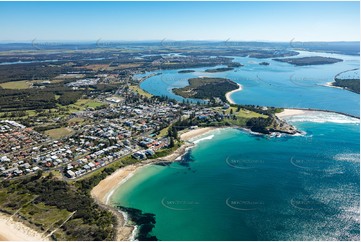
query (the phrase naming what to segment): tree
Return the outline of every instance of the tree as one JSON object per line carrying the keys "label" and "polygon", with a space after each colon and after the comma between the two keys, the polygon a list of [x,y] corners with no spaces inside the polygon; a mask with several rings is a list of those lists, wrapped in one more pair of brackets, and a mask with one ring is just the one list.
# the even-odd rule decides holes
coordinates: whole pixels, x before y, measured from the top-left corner
{"label": "tree", "polygon": [[35,179],[38,179],[42,177],[43,171],[42,170],[38,170],[37,172],[37,176],[36,174]]}
{"label": "tree", "polygon": [[178,133],[176,127],[173,126],[172,129],[172,136],[174,139],[178,139]]}
{"label": "tree", "polygon": [[47,179],[51,179],[55,176],[54,175],[51,171],[46,178]]}
{"label": "tree", "polygon": [[175,146],[174,139],[173,137],[170,137],[170,142],[169,147],[171,148]]}

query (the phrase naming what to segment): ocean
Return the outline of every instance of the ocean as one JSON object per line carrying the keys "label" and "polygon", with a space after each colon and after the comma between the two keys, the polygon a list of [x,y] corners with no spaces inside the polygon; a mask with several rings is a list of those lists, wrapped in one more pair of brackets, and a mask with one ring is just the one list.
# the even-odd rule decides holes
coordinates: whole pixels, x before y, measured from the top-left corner
{"label": "ocean", "polygon": [[330,113],[325,116],[318,113],[312,115],[300,115],[288,118],[288,121],[304,132],[304,135],[273,137],[259,136],[240,129],[228,128],[214,130],[194,140],[196,144],[181,160],[168,166],[151,165],[143,168],[114,192],[110,203],[140,209],[144,212],[155,214],[156,222],[152,234],[161,240],[360,240],[359,205],[360,187],[360,133],[359,120],[341,115]]}

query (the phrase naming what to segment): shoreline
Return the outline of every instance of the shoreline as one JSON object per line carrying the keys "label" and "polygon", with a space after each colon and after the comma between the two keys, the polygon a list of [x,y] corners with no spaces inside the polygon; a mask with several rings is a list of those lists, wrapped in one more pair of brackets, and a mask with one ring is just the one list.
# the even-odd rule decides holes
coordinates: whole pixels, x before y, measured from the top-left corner
{"label": "shoreline", "polygon": [[187,132],[180,134],[181,140],[185,142],[176,150],[172,153],[167,156],[159,158],[141,161],[141,162],[131,165],[129,165],[119,169],[112,174],[108,176],[104,179],[96,186],[91,190],[91,197],[95,199],[97,203],[104,207],[109,209],[116,216],[118,221],[117,236],[116,240],[128,240],[134,237],[135,230],[137,229],[137,226],[127,224],[128,221],[127,216],[124,212],[118,210],[110,205],[109,206],[110,198],[113,194],[119,187],[127,181],[137,172],[141,169],[149,165],[159,162],[177,162],[178,158],[182,156],[186,153],[188,149],[194,147],[195,144],[192,142],[190,140],[216,129],[219,129],[216,127],[206,127],[192,130],[188,130]]}
{"label": "shoreline", "polygon": [[325,83],[327,84],[321,84],[320,86],[328,87],[332,88],[343,89],[341,90],[346,90],[348,89],[341,87],[335,86],[332,84],[336,82],[334,81],[330,82]]}
{"label": "shoreline", "polygon": [[[180,139],[185,142],[175,151],[167,156],[155,159],[145,160],[135,164],[129,165],[119,169],[104,179],[96,186],[91,191],[91,196],[102,206],[109,209],[116,216],[118,221],[117,236],[116,240],[127,240],[134,239],[136,233],[137,227],[136,225],[128,225],[128,217],[126,213],[118,210],[109,204],[111,197],[117,189],[118,189],[136,173],[141,169],[149,165],[159,162],[177,162],[187,151],[189,149],[196,145],[190,140],[194,139],[211,131],[224,128],[225,127],[203,127],[180,133]],[[276,114],[277,118],[283,119],[287,117],[305,114],[311,112],[320,112],[335,113],[358,119],[361,119],[355,116],[338,112],[332,111],[303,108],[285,108],[283,112]],[[239,90],[242,90],[241,85]],[[237,90],[231,92],[239,91]]]}
{"label": "shoreline", "polygon": [[276,114],[277,117],[283,119],[281,118],[287,117],[304,114],[311,112],[316,112],[333,113],[343,115],[349,117],[355,118],[356,119],[360,119],[360,117],[342,112],[325,110],[308,108],[284,108],[284,111]]}
{"label": "shoreline", "polygon": [[335,88],[348,91],[351,92],[359,94],[359,93],[356,92],[346,87],[336,86],[332,84],[337,83],[334,81],[332,82],[328,82],[325,84],[321,84],[320,86]]}
{"label": "shoreline", "polygon": [[2,212],[0,212],[0,241],[49,241],[49,240],[45,238],[42,234],[27,226],[22,222],[14,220],[11,216],[6,214]]}
{"label": "shoreline", "polygon": [[227,101],[231,104],[236,104],[231,97],[232,94],[236,92],[241,91],[243,90],[243,86],[242,85],[237,83],[237,84],[239,88],[235,90],[233,90],[229,92],[228,92],[225,94],[226,98]]}

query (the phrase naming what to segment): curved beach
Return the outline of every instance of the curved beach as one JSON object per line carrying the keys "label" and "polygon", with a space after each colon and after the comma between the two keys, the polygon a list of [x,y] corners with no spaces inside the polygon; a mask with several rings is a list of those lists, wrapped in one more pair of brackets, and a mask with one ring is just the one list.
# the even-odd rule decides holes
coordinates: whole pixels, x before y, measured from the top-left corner
{"label": "curved beach", "polygon": [[48,241],[47,239],[43,237],[40,233],[34,230],[20,222],[13,220],[10,216],[3,213],[0,213],[0,241]]}
{"label": "curved beach", "polygon": [[[127,166],[118,170],[100,182],[91,192],[92,197],[115,213],[118,219],[118,233],[117,240],[130,240],[134,239],[137,229],[137,227],[133,225],[129,225],[127,219],[127,214],[117,210],[109,204],[111,197],[116,189],[117,189],[134,175],[140,169],[150,164],[161,161],[173,162],[179,157],[183,155],[186,151],[188,149],[194,146],[193,139],[217,128],[208,127],[206,128],[199,128],[182,133],[180,135],[181,140],[186,141],[184,145],[183,145],[174,152],[166,157],[150,160],[146,160],[133,165]],[[283,119],[294,116],[298,116],[306,114],[325,113],[333,113],[335,112],[330,112],[318,110],[302,109],[295,109],[289,108],[276,115],[280,118]]]}
{"label": "curved beach", "polygon": [[231,97],[232,94],[239,91],[242,91],[243,88],[242,85],[237,83],[237,84],[239,87],[238,89],[230,91],[231,92],[227,92],[225,96],[226,96],[227,101],[231,104],[236,104]]}
{"label": "curved beach", "polygon": [[188,149],[194,145],[190,140],[196,137],[204,134],[212,130],[217,129],[212,127],[208,127],[204,128],[200,128],[196,129],[180,134],[180,139],[187,143],[184,144],[171,154],[165,157],[149,160],[145,160],[140,162],[133,165],[129,165],[125,167],[119,169],[109,176],[104,179],[96,186],[91,190],[91,196],[101,205],[111,210],[118,220],[118,227],[117,240],[128,240],[134,236],[133,232],[136,228],[136,226],[128,225],[127,216],[123,212],[119,212],[109,204],[110,198],[115,190],[117,189],[129,179],[141,168],[145,166],[156,162],[163,161],[171,162],[175,161],[178,157],[182,156]]}

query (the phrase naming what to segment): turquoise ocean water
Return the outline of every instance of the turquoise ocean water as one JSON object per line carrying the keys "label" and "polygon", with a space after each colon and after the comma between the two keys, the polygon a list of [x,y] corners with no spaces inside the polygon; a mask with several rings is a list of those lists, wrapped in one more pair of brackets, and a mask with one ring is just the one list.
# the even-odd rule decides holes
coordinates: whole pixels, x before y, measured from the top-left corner
{"label": "turquoise ocean water", "polygon": [[147,212],[156,214],[156,225],[152,233],[162,240],[359,240],[359,234],[359,125],[356,120],[348,120],[334,114],[334,122],[326,122],[320,118],[310,121],[308,117],[295,117],[294,124],[307,134],[300,136],[285,136],[278,138],[267,138],[236,129],[229,128],[213,131],[199,138],[195,147],[179,161],[168,167],[153,165],[144,168],[115,192],[111,199],[113,203],[140,209]]}
{"label": "turquoise ocean water", "polygon": [[[332,113],[316,113],[308,115],[299,115],[287,119],[305,134],[302,135],[268,138],[237,129],[229,128],[216,130],[196,138],[194,147],[178,161],[168,166],[151,165],[143,168],[113,193],[110,203],[139,209],[156,215],[156,223],[153,233],[161,240],[360,240],[359,206],[360,194],[360,133],[359,120]],[[205,68],[197,68],[195,73],[178,74],[176,70],[163,71],[161,75],[147,79],[140,86],[146,90],[157,95],[166,95],[182,100],[171,92],[172,87],[187,86],[187,78],[198,76],[210,76],[227,77],[243,85],[244,90],[231,96],[237,103],[266,105],[270,106],[316,108],[343,112],[354,115],[359,115],[359,95],[344,90],[321,86],[327,82],[330,82],[337,73],[359,67],[359,57],[345,56],[317,53],[301,52],[301,56],[318,55],[341,57],[343,62],[331,65],[304,67],[297,67],[269,60],[271,66],[259,66],[260,60],[248,58],[237,58],[244,66],[230,72],[211,74],[203,72]]]}

